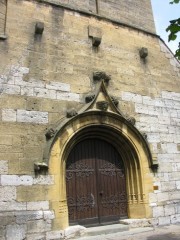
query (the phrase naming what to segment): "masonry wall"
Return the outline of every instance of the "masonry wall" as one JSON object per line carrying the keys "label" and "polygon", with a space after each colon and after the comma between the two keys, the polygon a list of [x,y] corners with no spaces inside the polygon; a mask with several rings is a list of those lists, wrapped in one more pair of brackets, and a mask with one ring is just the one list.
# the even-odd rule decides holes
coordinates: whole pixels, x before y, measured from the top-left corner
{"label": "masonry wall", "polygon": [[[154,36],[129,28],[109,22],[61,8],[29,1],[18,1],[10,0],[8,6],[7,25],[6,32],[9,39],[0,41],[0,87],[1,91],[0,102],[0,150],[0,235],[0,239],[23,239],[26,235],[27,239],[58,239],[63,237],[64,232],[53,226],[54,212],[49,203],[48,189],[54,184],[54,176],[35,176],[33,163],[42,161],[43,151],[45,144],[45,134],[48,128],[66,116],[66,110],[73,107],[79,110],[84,104],[84,95],[95,90],[92,78],[93,71],[105,71],[112,79],[107,90],[113,95],[120,101],[119,108],[126,114],[136,118],[136,126],[142,133],[146,133],[153,154],[157,156],[159,167],[158,172],[154,174],[154,193],[150,193],[149,200],[153,210],[152,220],[157,224],[175,223],[180,221],[180,105],[179,64],[161,41]],[[92,40],[88,35],[88,25],[101,29],[102,33],[102,42],[98,49],[92,48]],[[35,25],[37,21],[44,22],[44,31],[41,37],[34,34]],[[148,47],[149,55],[145,61],[138,56],[140,47]]]}
{"label": "masonry wall", "polygon": [[7,5],[6,0],[0,0],[0,35],[4,35],[5,27],[6,13],[6,3]]}

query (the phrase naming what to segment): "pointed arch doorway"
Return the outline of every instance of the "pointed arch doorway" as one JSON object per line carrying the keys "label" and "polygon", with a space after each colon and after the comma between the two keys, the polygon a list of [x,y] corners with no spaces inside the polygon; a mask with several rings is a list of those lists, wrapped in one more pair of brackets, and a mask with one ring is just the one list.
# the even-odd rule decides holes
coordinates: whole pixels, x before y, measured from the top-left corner
{"label": "pointed arch doorway", "polygon": [[81,141],[74,146],[68,157],[66,165],[66,183],[67,201],[70,224],[77,224],[85,225],[109,223],[119,221],[119,219],[127,217],[127,201],[126,186],[124,166],[123,161],[120,155],[113,145],[106,141],[98,138],[89,138]]}

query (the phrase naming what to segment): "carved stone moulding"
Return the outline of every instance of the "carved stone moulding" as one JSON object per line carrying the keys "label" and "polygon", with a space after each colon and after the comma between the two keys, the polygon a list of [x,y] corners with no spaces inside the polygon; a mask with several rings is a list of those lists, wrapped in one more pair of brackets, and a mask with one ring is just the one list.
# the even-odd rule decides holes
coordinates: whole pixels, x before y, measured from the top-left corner
{"label": "carved stone moulding", "polygon": [[119,103],[118,99],[116,97],[112,96],[111,95],[111,99],[115,106],[117,107]]}
{"label": "carved stone moulding", "polygon": [[103,111],[107,111],[109,104],[107,101],[100,101],[96,103],[97,108]]}
{"label": "carved stone moulding", "polygon": [[136,121],[134,117],[131,117],[127,118],[128,121],[129,122],[133,125],[135,125]]}
{"label": "carved stone moulding", "polygon": [[89,103],[95,98],[95,94],[90,94],[85,96],[85,102],[87,103]]}
{"label": "carved stone moulding", "polygon": [[110,79],[111,81],[111,76],[106,74],[105,72],[101,71],[95,71],[97,72],[93,72],[93,80],[95,81],[99,81],[104,80],[105,83],[109,83]]}
{"label": "carved stone moulding", "polygon": [[71,118],[77,115],[78,114],[76,110],[73,108],[72,109],[68,109],[66,113],[67,118]]}
{"label": "carved stone moulding", "polygon": [[50,128],[46,133],[45,135],[47,139],[52,139],[50,138],[54,137],[56,131],[52,128]]}

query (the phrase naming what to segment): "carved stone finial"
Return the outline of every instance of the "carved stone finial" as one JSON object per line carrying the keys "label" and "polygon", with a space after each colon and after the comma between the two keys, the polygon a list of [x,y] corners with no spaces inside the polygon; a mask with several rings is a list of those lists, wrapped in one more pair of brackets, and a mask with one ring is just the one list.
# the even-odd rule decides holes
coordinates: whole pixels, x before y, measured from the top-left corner
{"label": "carved stone finial", "polygon": [[93,73],[93,79],[94,81],[98,81],[103,80],[107,83],[111,80],[111,76],[106,74],[106,73],[102,71],[103,72],[97,71]]}
{"label": "carved stone finial", "polygon": [[42,22],[37,22],[35,26],[35,34],[42,34],[44,30],[44,23]]}
{"label": "carved stone finial", "polygon": [[143,47],[139,50],[140,57],[144,59],[148,56],[148,49]]}
{"label": "carved stone finial", "polygon": [[95,97],[95,95],[94,94],[90,94],[86,96],[85,97],[85,102],[88,103],[92,101]]}
{"label": "carved stone finial", "polygon": [[112,96],[111,95],[111,99],[115,106],[117,107],[119,103],[118,99],[116,97]]}
{"label": "carved stone finial", "polygon": [[50,138],[54,137],[56,131],[52,128],[50,128],[46,133],[45,135],[47,139],[52,139]]}
{"label": "carved stone finial", "polygon": [[126,119],[133,125],[135,125],[136,121],[134,117],[130,117]]}
{"label": "carved stone finial", "polygon": [[67,111],[66,115],[68,119],[69,118],[76,116],[78,114],[76,110],[73,108],[68,110]]}
{"label": "carved stone finial", "polygon": [[97,104],[97,108],[103,111],[107,111],[109,104],[107,101],[100,101],[95,104]]}

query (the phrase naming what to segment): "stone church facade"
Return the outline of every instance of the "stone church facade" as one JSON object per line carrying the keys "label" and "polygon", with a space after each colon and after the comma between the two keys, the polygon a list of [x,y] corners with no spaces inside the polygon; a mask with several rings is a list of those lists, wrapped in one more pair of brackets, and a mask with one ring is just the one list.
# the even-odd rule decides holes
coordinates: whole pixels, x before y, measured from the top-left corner
{"label": "stone church facade", "polygon": [[0,102],[0,221],[0,240],[39,239],[64,239],[84,229],[76,225],[97,224],[106,224],[119,221],[131,222],[135,219],[143,224],[162,225],[180,222],[180,65],[161,38],[156,35],[150,0],[124,0],[120,1],[110,0],[44,0],[40,1],[22,0],[0,0],[0,87],[1,91]]}

